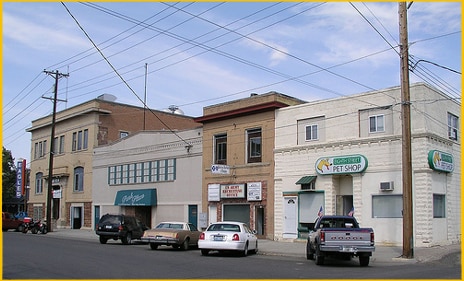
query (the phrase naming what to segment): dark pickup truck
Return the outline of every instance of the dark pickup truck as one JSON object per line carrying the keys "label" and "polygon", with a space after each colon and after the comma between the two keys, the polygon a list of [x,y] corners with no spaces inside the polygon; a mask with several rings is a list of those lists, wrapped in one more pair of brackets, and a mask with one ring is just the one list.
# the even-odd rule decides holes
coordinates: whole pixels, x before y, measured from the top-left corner
{"label": "dark pickup truck", "polygon": [[360,266],[368,266],[370,257],[375,250],[374,241],[374,232],[372,228],[360,228],[355,218],[351,216],[328,216],[320,216],[315,222],[314,229],[310,230],[308,237],[306,251],[307,260],[315,260],[317,265],[323,265],[325,256],[341,256],[349,259],[352,257],[359,257]]}

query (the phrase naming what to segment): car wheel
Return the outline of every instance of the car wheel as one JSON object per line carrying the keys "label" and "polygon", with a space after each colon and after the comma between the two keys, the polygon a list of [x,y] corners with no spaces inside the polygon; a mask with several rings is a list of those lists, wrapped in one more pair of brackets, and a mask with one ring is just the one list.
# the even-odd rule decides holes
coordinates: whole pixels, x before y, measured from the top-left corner
{"label": "car wheel", "polygon": [[129,231],[126,235],[127,236],[122,237],[121,240],[124,245],[128,245],[131,244],[132,240],[132,235]]}
{"label": "car wheel", "polygon": [[243,257],[246,257],[248,254],[248,241],[245,245],[245,247],[241,254],[242,254]]}
{"label": "car wheel", "polygon": [[106,244],[108,239],[106,237],[101,236],[100,235],[99,240],[101,244]]}
{"label": "car wheel", "polygon": [[150,243],[150,246],[151,250],[156,250],[158,247],[158,245],[154,243]]}
{"label": "car wheel", "polygon": [[189,248],[189,240],[187,237],[182,244],[181,246],[181,250],[187,251]]}
{"label": "car wheel", "polygon": [[203,256],[207,256],[209,254],[209,250],[205,249],[201,249],[201,253]]}
{"label": "car wheel", "polygon": [[258,241],[256,241],[255,248],[253,251],[254,254],[257,254],[258,252]]}
{"label": "car wheel", "polygon": [[364,266],[363,267],[370,265],[369,264],[370,257],[368,256],[359,256],[359,257],[360,266]]}
{"label": "car wheel", "polygon": [[324,263],[324,257],[321,253],[319,247],[320,246],[316,246],[315,259],[316,266],[317,265],[323,265]]}
{"label": "car wheel", "polygon": [[306,258],[309,260],[314,260],[314,251],[312,250],[311,243],[309,242],[307,242],[306,249]]}

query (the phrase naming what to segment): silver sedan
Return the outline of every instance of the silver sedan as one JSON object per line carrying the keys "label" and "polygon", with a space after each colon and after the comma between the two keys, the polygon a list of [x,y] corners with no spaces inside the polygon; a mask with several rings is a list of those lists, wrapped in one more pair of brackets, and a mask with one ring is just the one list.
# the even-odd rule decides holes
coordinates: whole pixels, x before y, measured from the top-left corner
{"label": "silver sedan", "polygon": [[251,230],[244,222],[225,221],[211,224],[205,231],[201,233],[198,242],[198,247],[201,251],[201,254],[206,256],[211,251],[236,251],[240,252],[242,256],[247,256],[249,252],[258,253],[258,241],[255,230]]}

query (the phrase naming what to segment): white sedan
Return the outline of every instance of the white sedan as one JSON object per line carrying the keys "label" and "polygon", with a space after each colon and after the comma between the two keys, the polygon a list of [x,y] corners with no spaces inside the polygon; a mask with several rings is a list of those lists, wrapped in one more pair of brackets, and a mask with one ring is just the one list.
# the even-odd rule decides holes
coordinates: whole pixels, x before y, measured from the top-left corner
{"label": "white sedan", "polygon": [[205,256],[211,251],[239,251],[242,256],[247,256],[249,251],[256,253],[258,252],[258,240],[256,236],[256,231],[250,229],[245,223],[229,221],[212,223],[205,231],[201,233],[198,242],[198,248],[201,250],[201,254]]}

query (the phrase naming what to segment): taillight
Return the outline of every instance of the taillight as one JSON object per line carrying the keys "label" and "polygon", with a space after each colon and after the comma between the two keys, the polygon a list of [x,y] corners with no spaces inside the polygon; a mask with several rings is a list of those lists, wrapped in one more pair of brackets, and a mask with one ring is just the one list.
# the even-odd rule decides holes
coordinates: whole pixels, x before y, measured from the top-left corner
{"label": "taillight", "polygon": [[320,242],[325,242],[325,233],[326,232],[322,231],[320,233]]}
{"label": "taillight", "polygon": [[123,226],[121,225],[118,227],[119,231],[122,231],[123,230]]}
{"label": "taillight", "polygon": [[205,238],[205,234],[203,233],[201,233],[199,237],[199,240],[204,240]]}
{"label": "taillight", "polygon": [[232,237],[232,241],[240,241],[240,238],[238,234],[234,234]]}
{"label": "taillight", "polygon": [[375,240],[374,239],[374,232],[371,232],[370,235],[370,240],[372,245],[373,245]]}

